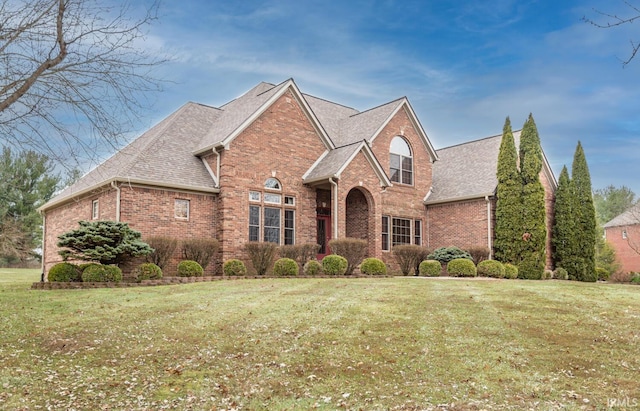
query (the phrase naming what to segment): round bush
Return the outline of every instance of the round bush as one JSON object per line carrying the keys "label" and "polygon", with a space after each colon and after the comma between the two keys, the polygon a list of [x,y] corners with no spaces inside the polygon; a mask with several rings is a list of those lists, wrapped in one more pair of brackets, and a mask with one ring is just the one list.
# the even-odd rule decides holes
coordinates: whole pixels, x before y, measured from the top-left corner
{"label": "round bush", "polygon": [[199,277],[203,276],[204,271],[201,265],[195,261],[191,260],[183,260],[178,264],[177,271],[177,275],[181,277]]}
{"label": "round bush", "polygon": [[447,264],[447,270],[450,275],[458,277],[473,277],[477,276],[477,270],[475,265],[472,260],[464,258],[459,258],[451,261]]}
{"label": "round bush", "polygon": [[322,265],[316,260],[310,260],[304,265],[303,270],[304,274],[310,276],[317,275],[321,273],[322,271]]}
{"label": "round bush", "polygon": [[73,264],[65,262],[55,264],[51,267],[48,273],[48,282],[76,282],[81,281],[81,271],[79,267]]}
{"label": "round bush", "polygon": [[608,280],[610,276],[610,272],[606,269],[602,267],[596,267],[596,273],[599,281],[606,281]]}
{"label": "round bush", "polygon": [[497,278],[505,278],[505,269],[503,264],[498,261],[494,260],[485,260],[480,262],[477,266],[477,270],[478,276]]}
{"label": "round bush", "polygon": [[367,258],[362,261],[360,266],[360,270],[363,274],[372,275],[387,275],[387,268],[383,261],[379,259],[375,258]]}
{"label": "round bush", "polygon": [[325,256],[322,260],[322,268],[324,273],[328,275],[344,275],[346,272],[348,264],[347,260],[343,257],[335,254]]}
{"label": "round bush", "polygon": [[288,258],[280,258],[275,262],[273,270],[273,274],[277,276],[294,276],[298,275],[299,267],[295,260]]}
{"label": "round bush", "polygon": [[112,265],[92,264],[85,268],[82,274],[82,282],[121,282],[123,277],[121,269],[119,267]]}
{"label": "round bush", "polygon": [[153,263],[143,263],[138,266],[135,272],[136,273],[136,277],[138,281],[148,280],[161,279],[163,275],[162,270],[159,266]]}
{"label": "round bush", "polygon": [[435,277],[440,276],[442,269],[442,265],[439,261],[435,260],[425,260],[420,263],[419,268],[419,275],[422,276]]}
{"label": "round bush", "polygon": [[640,273],[632,273],[630,277],[630,282],[634,284],[640,284]]}
{"label": "round bush", "polygon": [[505,278],[510,279],[516,279],[518,276],[518,269],[516,266],[509,263],[505,263],[504,265],[505,273]]}
{"label": "round bush", "polygon": [[229,276],[243,276],[247,274],[247,270],[245,264],[241,260],[235,259],[231,259],[226,261],[223,265],[223,271],[224,275]]}
{"label": "round bush", "polygon": [[557,267],[554,271],[553,274],[553,278],[561,280],[567,280],[568,278],[568,271],[561,267]]}

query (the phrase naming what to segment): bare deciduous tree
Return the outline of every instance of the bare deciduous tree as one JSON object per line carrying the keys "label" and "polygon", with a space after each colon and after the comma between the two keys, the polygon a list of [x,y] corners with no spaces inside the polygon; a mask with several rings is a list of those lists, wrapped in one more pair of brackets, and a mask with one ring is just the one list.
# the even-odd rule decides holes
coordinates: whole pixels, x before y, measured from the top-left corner
{"label": "bare deciduous tree", "polygon": [[[594,20],[583,16],[582,20],[598,28],[612,28],[632,23],[640,18],[640,7],[633,5],[630,1],[624,0],[624,4],[629,8],[629,16],[619,16],[616,14],[607,13],[596,9],[593,11],[606,19],[604,23],[597,22]],[[633,60],[640,49],[640,42],[630,38],[631,52],[627,59],[621,60],[624,67]]]}
{"label": "bare deciduous tree", "polygon": [[0,0],[0,142],[41,152],[56,160],[66,162],[70,159],[92,158],[101,147],[117,145],[119,140],[139,119],[148,92],[159,90],[161,84],[152,73],[153,68],[166,59],[144,50],[145,28],[156,19],[157,3],[153,3],[137,18],[132,16],[140,12],[129,3],[114,6],[99,0]]}

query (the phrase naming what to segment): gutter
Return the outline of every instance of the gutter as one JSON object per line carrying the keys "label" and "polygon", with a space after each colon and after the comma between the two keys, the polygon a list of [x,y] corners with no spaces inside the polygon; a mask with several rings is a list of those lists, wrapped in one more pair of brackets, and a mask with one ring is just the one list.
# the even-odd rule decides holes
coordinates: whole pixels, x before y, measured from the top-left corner
{"label": "gutter", "polygon": [[458,202],[477,199],[485,199],[494,195],[494,192],[490,192],[492,193],[479,194],[462,197],[451,198],[447,199],[432,201],[423,201],[426,206],[441,204],[446,203]]}

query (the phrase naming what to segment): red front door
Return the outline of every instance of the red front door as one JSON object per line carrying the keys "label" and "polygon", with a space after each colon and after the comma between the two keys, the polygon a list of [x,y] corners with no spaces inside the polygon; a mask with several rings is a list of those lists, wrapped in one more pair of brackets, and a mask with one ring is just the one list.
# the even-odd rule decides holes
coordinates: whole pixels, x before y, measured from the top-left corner
{"label": "red front door", "polygon": [[331,216],[323,215],[317,215],[317,243],[321,246],[317,255],[318,262],[326,255],[330,254],[329,244],[328,244],[331,239]]}

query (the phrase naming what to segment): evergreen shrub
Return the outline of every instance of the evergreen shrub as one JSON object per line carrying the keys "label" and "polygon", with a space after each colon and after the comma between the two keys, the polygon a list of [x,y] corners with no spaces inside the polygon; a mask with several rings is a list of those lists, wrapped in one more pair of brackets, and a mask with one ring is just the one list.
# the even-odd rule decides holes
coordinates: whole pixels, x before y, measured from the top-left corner
{"label": "evergreen shrub", "polygon": [[[257,274],[258,275],[264,275],[273,265],[277,250],[277,244],[270,242],[258,242],[252,241],[244,244],[244,250],[248,255]],[[246,269],[244,274],[232,274],[235,275],[246,275]]]}
{"label": "evergreen shrub", "polygon": [[387,275],[387,268],[384,262],[377,258],[367,258],[363,260],[360,266],[360,270],[363,274],[372,275]]}
{"label": "evergreen shrub", "polygon": [[459,258],[450,261],[447,265],[447,271],[450,275],[458,277],[477,277],[477,270],[475,265],[471,259],[463,258]]}
{"label": "evergreen shrub", "polygon": [[486,277],[499,278],[505,278],[505,270],[504,265],[500,262],[496,260],[485,260],[480,262],[477,266],[477,270],[478,276]]}
{"label": "evergreen shrub", "polygon": [[514,265],[509,263],[506,263],[502,265],[504,265],[505,273],[505,278],[510,279],[514,279],[518,278],[518,267]]}
{"label": "evergreen shrub", "polygon": [[178,264],[177,271],[177,276],[182,277],[200,277],[204,275],[204,270],[201,265],[197,262],[193,260],[183,260]]}
{"label": "evergreen shrub", "polygon": [[549,280],[553,278],[553,272],[554,271],[545,269],[543,272],[542,276],[542,280]]}
{"label": "evergreen shrub", "polygon": [[49,270],[48,275],[48,282],[77,282],[81,281],[81,271],[79,267],[73,264],[65,262],[54,264]]}
{"label": "evergreen shrub", "polygon": [[296,261],[290,258],[280,258],[275,262],[273,270],[273,274],[276,276],[294,276],[298,275],[299,267]]}
{"label": "evergreen shrub", "polygon": [[596,267],[596,269],[597,279],[601,281],[606,281],[608,280],[610,276],[610,272],[606,269],[602,267]]}
{"label": "evergreen shrub", "polygon": [[419,268],[419,275],[421,276],[436,277],[440,275],[442,269],[442,265],[439,261],[435,260],[425,260],[420,263]]}
{"label": "evergreen shrub", "polygon": [[114,265],[92,264],[86,268],[82,273],[82,282],[118,282],[122,281],[123,276],[120,268]]}
{"label": "evergreen shrub", "polygon": [[228,259],[223,265],[223,271],[224,275],[229,276],[243,276],[247,274],[247,270],[245,264],[241,260],[235,259]]}
{"label": "evergreen shrub", "polygon": [[325,256],[322,260],[322,270],[325,274],[330,275],[344,275],[346,272],[348,264],[347,259],[339,255],[335,254]]}
{"label": "evergreen shrub", "polygon": [[351,275],[355,269],[363,260],[367,254],[368,244],[366,240],[351,238],[345,238],[343,239],[336,239],[329,241],[329,246],[334,254],[344,257],[347,262],[346,275]]}
{"label": "evergreen shrub", "polygon": [[163,275],[162,270],[159,266],[153,263],[142,263],[136,268],[135,272],[135,276],[137,281],[161,279]]}
{"label": "evergreen shrub", "polygon": [[322,274],[322,267],[321,263],[316,260],[313,259],[308,261],[304,264],[303,271],[304,275],[310,276]]}
{"label": "evergreen shrub", "polygon": [[556,268],[553,273],[553,278],[561,280],[568,280],[568,271],[561,267],[556,267]]}
{"label": "evergreen shrub", "polygon": [[472,256],[467,252],[457,247],[453,246],[447,247],[442,247],[435,250],[427,256],[427,259],[436,260],[443,264],[445,264],[455,259],[467,259],[473,261]]}

